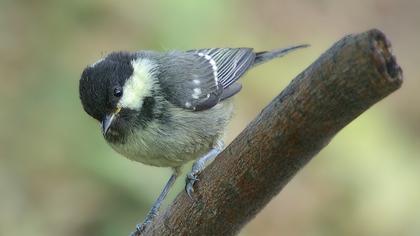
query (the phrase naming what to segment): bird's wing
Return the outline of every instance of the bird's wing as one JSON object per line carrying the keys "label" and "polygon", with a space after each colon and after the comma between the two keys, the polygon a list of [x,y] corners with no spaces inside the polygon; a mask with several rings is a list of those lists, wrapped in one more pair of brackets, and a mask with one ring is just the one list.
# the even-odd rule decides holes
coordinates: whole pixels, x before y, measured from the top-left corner
{"label": "bird's wing", "polygon": [[163,58],[160,64],[161,68],[160,83],[166,97],[169,101],[176,105],[189,110],[198,111],[208,109],[212,107],[222,100],[232,96],[240,91],[241,85],[230,86],[236,81],[252,66],[255,58],[255,53],[250,48],[219,48],[217,49],[209,49],[193,50],[185,52],[173,52],[168,56]]}
{"label": "bird's wing", "polygon": [[253,65],[255,58],[255,54],[252,48],[214,48],[210,49],[204,49],[194,50],[188,51],[203,56],[214,61],[216,66],[218,82],[222,84],[223,88],[227,88],[236,81]]}

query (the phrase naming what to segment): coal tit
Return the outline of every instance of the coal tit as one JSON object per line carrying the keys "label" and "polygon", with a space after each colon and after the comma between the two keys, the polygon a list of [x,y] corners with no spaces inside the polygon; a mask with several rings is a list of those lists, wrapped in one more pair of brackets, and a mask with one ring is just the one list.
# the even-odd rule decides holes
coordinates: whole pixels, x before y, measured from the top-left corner
{"label": "coal tit", "polygon": [[194,164],[192,170],[187,176],[186,190],[190,197],[198,175],[208,162],[214,159],[223,147],[221,140],[225,128],[232,115],[232,104],[230,98],[241,90],[238,80],[248,70],[255,66],[299,48],[307,47],[309,45],[299,45],[271,51],[257,52],[250,48],[215,48],[184,51],[156,52],[152,51],[124,52],[115,52],[110,54],[84,69],[79,84],[80,99],[84,109],[90,116],[100,122],[104,138],[113,149],[127,158],[149,165],[163,167],[172,167],[174,172],[143,224],[138,226],[136,233],[141,232],[157,213],[158,208],[178,175],[178,168],[189,161],[199,159]]}

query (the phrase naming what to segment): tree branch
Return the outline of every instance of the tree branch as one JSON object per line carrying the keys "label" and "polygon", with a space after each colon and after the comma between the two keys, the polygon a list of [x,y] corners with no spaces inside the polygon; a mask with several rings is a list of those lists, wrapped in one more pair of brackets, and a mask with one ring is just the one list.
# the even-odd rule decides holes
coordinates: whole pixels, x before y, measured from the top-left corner
{"label": "tree branch", "polygon": [[402,83],[402,72],[390,50],[390,44],[383,33],[377,30],[371,30],[361,34],[346,36],[335,44],[310,66],[293,80],[288,87],[277,96],[261,113],[219,156],[201,175],[192,201],[184,192],[180,193],[174,201],[146,230],[145,235],[234,235],[264,207],[290,180],[300,169],[326,145],[337,132],[371,106],[400,87]]}

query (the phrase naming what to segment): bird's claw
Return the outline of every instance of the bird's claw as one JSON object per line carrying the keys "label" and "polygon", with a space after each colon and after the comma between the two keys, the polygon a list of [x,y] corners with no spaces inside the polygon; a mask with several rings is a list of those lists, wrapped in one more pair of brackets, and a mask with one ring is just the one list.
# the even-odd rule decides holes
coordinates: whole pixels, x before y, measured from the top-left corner
{"label": "bird's claw", "polygon": [[140,236],[145,230],[148,224],[149,225],[151,222],[152,221],[147,219],[141,224],[137,224],[136,226],[136,230],[133,232],[132,232],[130,236]]}
{"label": "bird's claw", "polygon": [[136,230],[129,236],[139,236],[145,231],[146,227],[148,224],[148,222],[144,222],[141,224],[137,224],[136,226]]}
{"label": "bird's claw", "polygon": [[189,173],[187,174],[185,190],[190,198],[193,199],[192,195],[194,191],[194,184],[198,181],[199,181],[198,177],[198,173]]}

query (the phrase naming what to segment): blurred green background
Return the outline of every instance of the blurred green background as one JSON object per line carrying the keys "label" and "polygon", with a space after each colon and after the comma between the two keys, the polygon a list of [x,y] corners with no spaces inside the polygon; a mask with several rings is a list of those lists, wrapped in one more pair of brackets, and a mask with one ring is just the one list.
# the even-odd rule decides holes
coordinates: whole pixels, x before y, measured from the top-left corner
{"label": "blurred green background", "polygon": [[[404,71],[405,81],[402,88],[363,114],[338,134],[328,146],[250,223],[241,232],[242,236],[261,235],[318,236],[325,235],[420,235],[420,95],[419,64],[420,20],[420,1],[365,0],[345,1],[319,0],[279,1],[223,0],[203,1],[116,1],[0,0],[0,235],[127,235],[144,216],[169,176],[170,170],[144,166],[121,157],[108,147],[101,135],[98,124],[84,113],[78,98],[78,81],[83,68],[111,51],[150,49],[157,50],[231,46],[247,46],[262,50],[309,42],[312,47],[294,53],[249,72],[243,80],[244,89],[236,99],[236,115],[230,126],[227,142],[231,141],[290,80],[317,58],[321,53],[344,35],[364,31],[374,27],[383,30],[393,43],[393,51]],[[184,180],[180,180],[170,196],[170,200],[183,188]]]}

